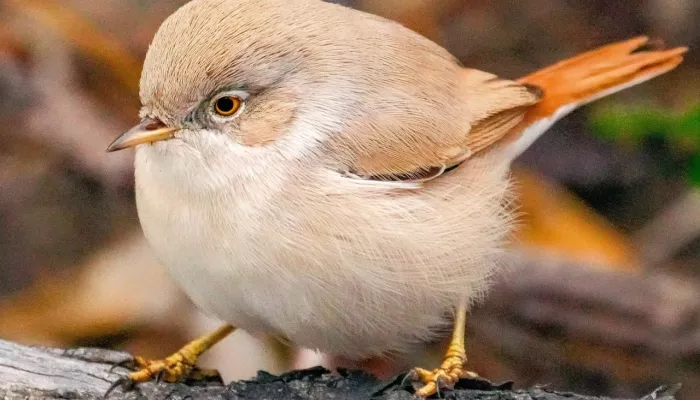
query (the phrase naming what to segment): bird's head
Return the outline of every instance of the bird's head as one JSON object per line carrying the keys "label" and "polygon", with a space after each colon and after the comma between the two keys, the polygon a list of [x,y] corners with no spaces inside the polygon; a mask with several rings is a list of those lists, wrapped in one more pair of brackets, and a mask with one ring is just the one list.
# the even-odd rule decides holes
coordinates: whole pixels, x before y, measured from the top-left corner
{"label": "bird's head", "polygon": [[[384,147],[400,149],[411,144],[405,131],[414,129],[419,137],[427,129],[460,120],[450,107],[454,72],[458,67],[446,51],[399,25],[368,14],[318,0],[193,0],[167,19],[157,32],[146,56],[140,84],[142,122],[111,144],[110,152],[135,146],[151,154],[185,155],[211,164],[234,157],[241,163],[255,164],[262,159],[286,160],[299,159],[353,169],[365,151],[379,152]],[[382,158],[369,154],[365,159],[382,163]]]}

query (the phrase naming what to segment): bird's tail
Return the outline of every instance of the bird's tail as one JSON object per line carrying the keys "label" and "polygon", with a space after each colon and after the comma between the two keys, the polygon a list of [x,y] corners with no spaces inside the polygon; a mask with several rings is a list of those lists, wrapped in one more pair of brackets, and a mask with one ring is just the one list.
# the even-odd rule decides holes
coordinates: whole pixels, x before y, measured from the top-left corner
{"label": "bird's tail", "polygon": [[505,145],[508,153],[515,158],[530,146],[535,140],[558,120],[575,109],[585,104],[641,83],[672,70],[683,61],[683,54],[687,52],[687,47],[665,49],[662,43],[652,42],[646,37],[638,37],[599,48],[560,62],[519,79],[519,83],[539,88],[543,93],[540,102],[527,111],[524,120],[504,137],[501,143]]}

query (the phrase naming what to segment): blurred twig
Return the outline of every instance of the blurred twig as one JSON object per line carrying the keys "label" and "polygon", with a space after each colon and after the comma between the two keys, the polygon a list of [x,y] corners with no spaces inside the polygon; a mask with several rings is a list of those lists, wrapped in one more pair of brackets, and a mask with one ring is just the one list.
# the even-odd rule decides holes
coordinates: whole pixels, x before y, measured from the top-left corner
{"label": "blurred twig", "polygon": [[[700,382],[691,361],[700,358],[700,289],[695,282],[663,273],[646,271],[634,272],[597,268],[588,268],[573,260],[525,256],[514,260],[512,270],[494,289],[485,304],[474,311],[470,319],[469,352],[478,372],[485,376],[507,378],[518,375],[521,384],[531,384],[544,381],[576,390],[597,390],[624,396],[637,395],[640,384],[656,385],[662,380],[678,381],[682,375],[689,393],[697,393]],[[498,371],[508,371],[506,376],[500,375]],[[567,369],[576,374],[561,373]]]}

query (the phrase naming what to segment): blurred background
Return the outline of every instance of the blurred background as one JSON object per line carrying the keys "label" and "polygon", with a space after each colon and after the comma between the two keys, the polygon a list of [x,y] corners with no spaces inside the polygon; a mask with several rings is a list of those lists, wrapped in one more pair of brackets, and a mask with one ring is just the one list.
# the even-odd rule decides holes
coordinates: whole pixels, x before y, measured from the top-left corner
{"label": "blurred background", "polygon": [[[444,45],[467,65],[514,79],[563,58],[600,45],[644,33],[692,48],[684,64],[672,73],[584,108],[555,126],[518,161],[514,171],[523,217],[513,248],[512,265],[485,302],[474,310],[469,320],[468,349],[472,369],[493,380],[514,380],[518,386],[545,384],[560,390],[623,397],[642,396],[661,384],[684,383],[679,399],[700,398],[700,70],[700,2],[692,0],[527,0],[347,0],[344,4],[394,19]],[[0,0],[0,338],[31,344],[58,346],[107,346],[149,357],[162,357],[218,323],[198,313],[154,259],[141,234],[133,200],[132,153],[104,153],[110,141],[137,121],[139,67],[152,36],[165,17],[186,1],[179,0]],[[239,331],[209,354],[204,364],[218,368],[227,380],[251,377],[259,368],[278,373],[292,366],[293,351],[270,341],[258,341]]]}

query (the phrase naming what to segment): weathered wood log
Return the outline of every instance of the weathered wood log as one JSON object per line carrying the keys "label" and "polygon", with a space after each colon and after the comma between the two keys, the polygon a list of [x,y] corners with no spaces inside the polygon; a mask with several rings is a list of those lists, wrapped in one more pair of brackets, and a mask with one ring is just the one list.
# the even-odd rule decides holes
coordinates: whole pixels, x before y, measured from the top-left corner
{"label": "weathered wood log", "polygon": [[[320,367],[276,376],[261,372],[254,380],[231,383],[227,386],[217,379],[204,383],[144,383],[125,393],[119,390],[112,393],[110,398],[131,400],[162,399],[185,399],[198,400],[221,399],[280,399],[367,399],[406,400],[414,398],[410,388],[401,375],[386,382],[381,382],[363,373],[342,371],[334,375]],[[130,354],[99,349],[84,349],[64,350],[24,346],[0,340],[0,398],[7,400],[24,399],[100,399],[112,384],[128,371],[123,367],[112,368],[117,364],[131,360]],[[470,400],[594,400],[594,398],[567,393],[559,393],[546,387],[536,387],[525,390],[514,389],[511,383],[495,385],[482,381],[464,380],[446,398]],[[674,400],[675,387],[662,387],[641,400]]]}

